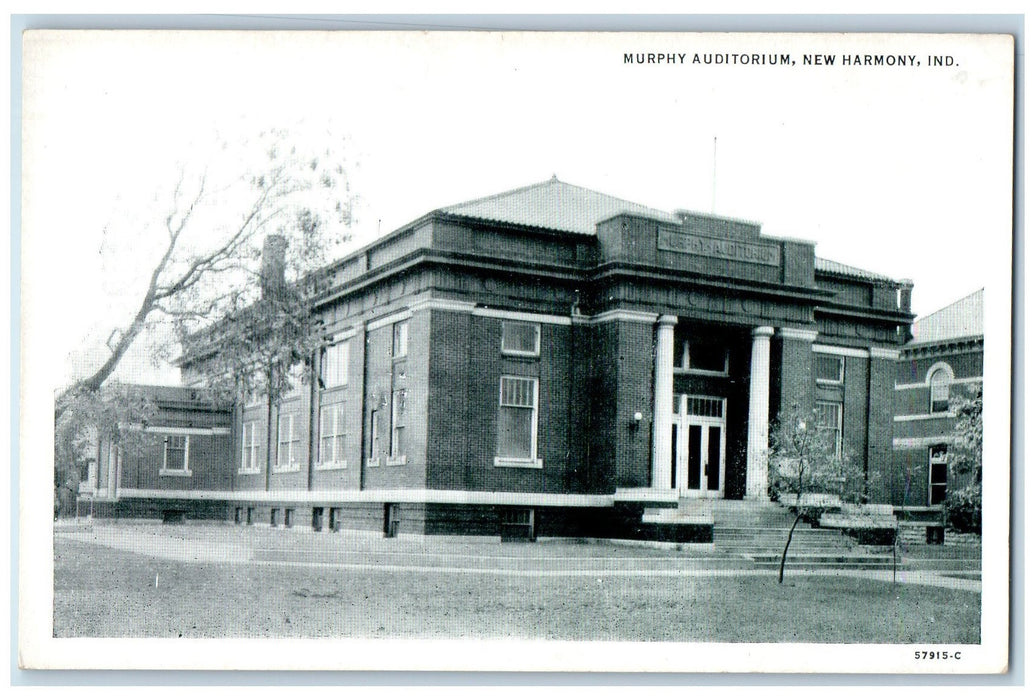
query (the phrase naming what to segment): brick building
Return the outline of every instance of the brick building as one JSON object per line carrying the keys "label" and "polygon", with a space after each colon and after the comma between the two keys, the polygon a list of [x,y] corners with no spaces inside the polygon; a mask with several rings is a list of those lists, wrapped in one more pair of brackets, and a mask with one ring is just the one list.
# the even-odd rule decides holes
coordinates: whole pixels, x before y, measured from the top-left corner
{"label": "brick building", "polygon": [[[137,424],[119,426],[126,434],[118,448],[107,440],[97,440],[88,471],[78,493],[90,499],[94,515],[116,517],[157,517],[174,514],[189,514],[195,517],[226,517],[226,495],[231,486],[230,477],[232,412],[209,398],[204,390],[194,387],[150,386],[136,385],[128,388],[128,400],[147,406],[147,420]],[[157,498],[141,497],[146,494],[156,494]]]}
{"label": "brick building", "polygon": [[[909,340],[911,284],[816,257],[811,242],[765,236],[757,223],[682,211],[663,212],[555,180],[433,211],[326,268],[313,300],[329,339],[317,358],[318,380],[298,388],[267,416],[266,401],[245,402],[226,415],[228,461],[185,466],[190,475],[174,476],[156,454],[131,482],[124,468],[117,497],[156,509],[193,498],[237,521],[376,529],[393,532],[494,534],[504,531],[646,537],[660,535],[645,512],[680,501],[768,500],[767,446],[770,420],[795,403],[818,407],[834,440],[874,473],[888,474],[892,459],[892,402],[900,347]],[[179,444],[166,441],[162,459],[180,460]],[[878,500],[894,487],[875,482]],[[687,529],[679,537],[703,536]]]}
{"label": "brick building", "polygon": [[957,420],[950,410],[951,398],[972,396],[983,384],[983,290],[979,290],[946,307],[916,321],[911,342],[902,349],[895,386],[895,418],[894,445],[896,482],[892,483],[889,495],[893,503],[908,506],[939,506],[948,492],[966,485],[951,474],[948,463],[953,431]]}

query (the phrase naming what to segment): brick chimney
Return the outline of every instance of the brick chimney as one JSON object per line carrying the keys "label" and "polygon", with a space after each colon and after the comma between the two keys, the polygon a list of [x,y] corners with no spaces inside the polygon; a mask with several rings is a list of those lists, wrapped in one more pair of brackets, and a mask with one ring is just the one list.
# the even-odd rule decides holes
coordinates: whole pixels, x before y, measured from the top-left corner
{"label": "brick chimney", "polygon": [[285,274],[285,254],[288,242],[284,236],[274,234],[266,237],[263,244],[261,270],[260,274],[262,299],[274,299],[282,296],[286,287]]}

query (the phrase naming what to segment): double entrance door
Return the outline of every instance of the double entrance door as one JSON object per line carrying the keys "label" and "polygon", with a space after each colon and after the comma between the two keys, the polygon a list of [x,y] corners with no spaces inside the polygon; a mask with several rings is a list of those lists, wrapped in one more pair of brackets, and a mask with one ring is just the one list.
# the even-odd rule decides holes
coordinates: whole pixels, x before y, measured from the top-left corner
{"label": "double entrance door", "polygon": [[681,496],[700,498],[723,498],[725,473],[726,410],[726,400],[720,397],[679,394],[674,396],[674,405],[672,427],[672,488],[677,489]]}

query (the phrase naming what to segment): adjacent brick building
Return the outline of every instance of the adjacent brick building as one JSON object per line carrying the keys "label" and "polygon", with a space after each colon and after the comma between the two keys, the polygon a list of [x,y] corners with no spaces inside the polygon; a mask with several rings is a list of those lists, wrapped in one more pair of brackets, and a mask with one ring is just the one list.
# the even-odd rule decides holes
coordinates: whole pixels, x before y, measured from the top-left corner
{"label": "adjacent brick building", "polygon": [[907,506],[939,506],[948,492],[968,484],[957,480],[971,478],[953,475],[948,465],[953,433],[957,420],[950,409],[950,401],[955,397],[970,397],[983,385],[983,290],[979,290],[930,315],[916,321],[912,341],[902,349],[895,386],[895,482],[889,485],[891,502]]}
{"label": "adjacent brick building", "polygon": [[[834,440],[875,474],[888,475],[892,461],[892,403],[900,347],[909,340],[911,284],[816,257],[811,242],[764,236],[758,224],[705,214],[659,211],[555,180],[433,211],[325,269],[312,300],[330,340],[315,358],[319,380],[297,389],[267,416],[266,401],[244,402],[226,416],[228,460],[204,464],[219,474],[177,479],[162,475],[155,456],[131,482],[124,468],[118,500],[161,504],[171,494],[222,504],[225,517],[243,521],[427,533],[522,533],[644,536],[643,509],[687,499],[768,499],[768,424],[781,410],[796,404],[818,407]],[[895,482],[872,484],[877,500],[892,497]]]}

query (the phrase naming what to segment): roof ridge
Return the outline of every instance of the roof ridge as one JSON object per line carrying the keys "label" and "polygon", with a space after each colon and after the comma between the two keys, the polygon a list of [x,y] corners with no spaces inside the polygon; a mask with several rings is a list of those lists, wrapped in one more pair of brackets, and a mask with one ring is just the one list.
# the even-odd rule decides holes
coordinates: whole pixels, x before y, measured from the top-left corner
{"label": "roof ridge", "polygon": [[898,281],[889,275],[876,272],[828,258],[822,257],[817,255],[814,259],[817,267],[822,262],[828,263],[859,272],[869,277],[883,280]]}
{"label": "roof ridge", "polygon": [[[572,183],[567,182],[554,178],[556,182],[573,187],[612,199],[623,204],[628,204],[636,207],[660,212],[665,210],[642,203],[620,197],[604,192]],[[670,212],[665,212],[670,215],[674,215]]]}
{"label": "roof ridge", "polygon": [[673,216],[673,214],[660,208],[607,193],[600,190],[594,189],[559,179],[555,174],[549,179],[497,193],[441,207],[437,211],[447,210],[462,206],[473,205],[495,199],[505,197],[551,184],[559,184],[604,197],[623,205],[630,205],[635,208],[664,213],[669,216]]}
{"label": "roof ridge", "polygon": [[[555,177],[545,180],[499,192],[437,208],[433,211],[444,211],[462,206],[466,206],[476,204],[533,189],[554,182],[562,182]],[[566,185],[571,183],[562,183]]]}
{"label": "roof ridge", "polygon": [[984,286],[966,295],[959,298],[952,302],[929,313],[924,316],[919,318],[914,321],[914,324],[919,323],[937,314],[947,310],[954,306],[958,305],[965,301],[970,299],[975,296],[984,291]]}

